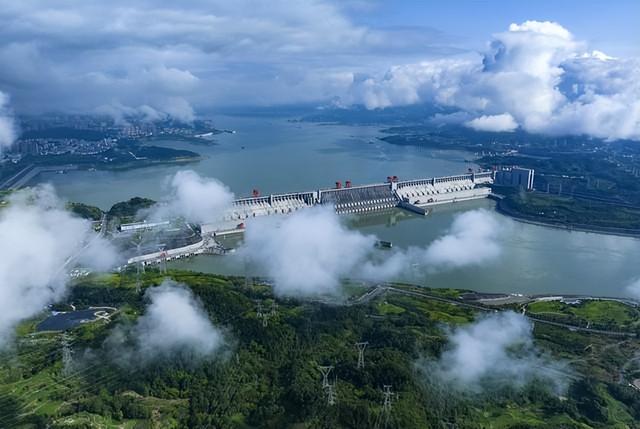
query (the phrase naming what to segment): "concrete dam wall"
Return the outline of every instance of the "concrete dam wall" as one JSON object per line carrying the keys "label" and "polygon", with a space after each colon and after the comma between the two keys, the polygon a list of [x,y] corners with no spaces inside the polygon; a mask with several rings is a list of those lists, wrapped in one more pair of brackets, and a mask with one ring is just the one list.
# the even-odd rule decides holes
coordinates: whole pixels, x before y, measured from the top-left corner
{"label": "concrete dam wall", "polygon": [[220,221],[202,225],[203,233],[222,233],[226,231],[241,230],[244,226],[244,222],[257,217],[288,214],[303,209],[319,205],[333,208],[337,214],[356,214],[382,211],[396,207],[403,208],[418,214],[426,214],[426,208],[432,205],[443,204],[488,197],[491,191],[488,186],[493,183],[494,173],[490,171],[404,181],[392,180],[382,183],[350,187],[350,181],[346,187],[303,192],[250,197],[235,200],[232,207],[225,213]]}

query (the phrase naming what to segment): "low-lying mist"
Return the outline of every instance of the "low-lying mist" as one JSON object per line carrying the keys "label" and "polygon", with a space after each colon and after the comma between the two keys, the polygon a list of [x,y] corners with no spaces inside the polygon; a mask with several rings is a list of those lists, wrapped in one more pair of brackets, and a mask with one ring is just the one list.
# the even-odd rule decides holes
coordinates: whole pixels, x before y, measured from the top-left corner
{"label": "low-lying mist", "polygon": [[519,388],[536,379],[541,379],[558,394],[565,391],[568,386],[570,371],[565,363],[555,360],[541,352],[533,343],[533,324],[524,316],[510,311],[494,313],[483,317],[468,325],[447,329],[448,344],[438,360],[422,360],[418,365],[431,379],[444,384],[453,389],[477,393],[490,389],[506,386]]}
{"label": "low-lying mist", "polygon": [[457,215],[447,233],[427,246],[381,252],[375,250],[377,238],[346,227],[343,219],[330,208],[316,207],[296,212],[286,217],[255,219],[248,223],[243,244],[238,253],[241,257],[254,264],[274,280],[275,294],[305,297],[341,293],[340,282],[342,278],[351,277],[373,281],[389,280],[416,267],[426,271],[448,270],[488,262],[499,257],[501,250],[498,240],[502,228],[493,214],[486,210],[473,210]]}
{"label": "low-lying mist", "polygon": [[212,324],[203,306],[187,286],[167,279],[161,285],[148,288],[144,297],[147,303],[144,313],[132,325],[120,325],[115,328],[105,342],[105,346],[117,364],[127,367],[133,367],[162,359],[178,357],[191,361],[213,356],[222,348],[224,341],[221,331]]}
{"label": "low-lying mist", "polygon": [[177,217],[181,217],[191,222],[204,223],[217,220],[225,210],[230,207],[234,199],[234,194],[221,182],[216,179],[204,177],[192,170],[182,170],[167,178],[166,184],[167,190],[167,197],[150,209],[141,213],[154,220],[166,220]]}
{"label": "low-lying mist", "polygon": [[67,289],[68,271],[77,262],[89,268],[100,270],[106,269],[114,265],[117,259],[116,254],[110,243],[93,232],[90,222],[76,217],[67,211],[51,186],[45,185],[16,192],[9,197],[8,206],[0,210],[0,349],[12,338],[14,328],[19,322],[35,315],[44,310],[46,306],[64,298]]}

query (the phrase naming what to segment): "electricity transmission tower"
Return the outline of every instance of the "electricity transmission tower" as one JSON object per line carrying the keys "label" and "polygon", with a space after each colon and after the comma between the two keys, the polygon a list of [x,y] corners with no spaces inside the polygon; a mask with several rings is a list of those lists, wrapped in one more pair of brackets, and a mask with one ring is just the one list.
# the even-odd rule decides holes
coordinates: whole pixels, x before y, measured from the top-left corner
{"label": "electricity transmission tower", "polygon": [[165,245],[160,245],[159,248],[161,253],[160,254],[160,271],[163,275],[167,273],[167,254],[165,250]]}
{"label": "electricity transmission tower", "polygon": [[384,399],[383,404],[383,413],[390,414],[392,406],[392,401],[395,394],[391,391],[391,386],[389,385],[384,385],[383,388]]}
{"label": "electricity transmission tower", "polygon": [[379,416],[376,422],[375,427],[376,429],[387,428],[389,424],[391,416],[392,404],[395,394],[391,390],[391,385],[383,385],[383,394],[384,396],[382,408]]}
{"label": "electricity transmission tower", "polygon": [[139,259],[136,265],[136,293],[140,293],[141,291],[141,267],[143,266],[141,261]]}
{"label": "electricity transmission tower", "polygon": [[62,344],[62,361],[63,367],[62,371],[65,376],[71,372],[73,364],[72,350],[71,350],[69,342],[69,337],[67,333],[64,333],[61,340]]}
{"label": "electricity transmission tower", "polygon": [[335,367],[331,365],[332,366],[318,366],[319,369],[322,374],[323,378],[322,385],[322,389],[327,389],[330,385],[328,378],[329,374],[332,370]]}
{"label": "electricity transmission tower", "polygon": [[262,325],[263,327],[267,327],[268,325],[268,320],[270,316],[270,313],[264,313],[262,316]]}
{"label": "electricity transmission tower", "polygon": [[365,363],[364,358],[364,351],[368,344],[368,342],[356,342],[355,345],[358,350],[358,359],[357,368],[360,369],[364,368]]}
{"label": "electricity transmission tower", "polygon": [[337,397],[336,391],[337,379],[335,379],[333,384],[329,384],[327,388],[327,402],[329,406],[331,406],[335,405]]}
{"label": "electricity transmission tower", "polygon": [[258,302],[257,305],[256,314],[257,318],[262,319],[262,326],[267,328],[268,324],[268,320],[271,316],[271,312],[265,312],[263,308],[262,302]]}
{"label": "electricity transmission tower", "polygon": [[142,233],[138,233],[133,237],[132,241],[136,246],[136,253],[138,260],[136,263],[136,291],[138,294],[141,290],[141,273],[145,272],[144,264],[142,262],[141,257],[142,255],[141,250],[141,246],[143,242],[143,237]]}
{"label": "electricity transmission tower", "polygon": [[271,316],[273,317],[277,315],[277,311],[278,305],[275,299],[272,301],[270,315]]}
{"label": "electricity transmission tower", "polygon": [[334,380],[332,384],[329,380],[329,375],[334,368],[332,365],[328,366],[319,366],[318,367],[322,375],[322,390],[327,399],[327,405],[331,406],[335,405],[337,397],[336,389],[337,381],[337,376]]}

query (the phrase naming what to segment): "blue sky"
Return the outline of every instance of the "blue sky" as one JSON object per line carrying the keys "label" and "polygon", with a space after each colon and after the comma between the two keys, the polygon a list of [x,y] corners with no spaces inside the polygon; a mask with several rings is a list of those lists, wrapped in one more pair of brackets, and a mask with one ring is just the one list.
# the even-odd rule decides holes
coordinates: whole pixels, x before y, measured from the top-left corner
{"label": "blue sky", "polygon": [[396,1],[375,1],[367,4],[357,3],[348,12],[354,21],[367,25],[380,27],[391,26],[409,26],[430,27],[459,38],[462,45],[475,49],[482,49],[490,34],[504,30],[509,24],[523,22],[527,20],[557,21],[567,28],[578,38],[586,41],[613,56],[640,56],[640,1],[636,0],[514,0],[510,1],[488,0],[460,0],[438,1],[400,0]]}

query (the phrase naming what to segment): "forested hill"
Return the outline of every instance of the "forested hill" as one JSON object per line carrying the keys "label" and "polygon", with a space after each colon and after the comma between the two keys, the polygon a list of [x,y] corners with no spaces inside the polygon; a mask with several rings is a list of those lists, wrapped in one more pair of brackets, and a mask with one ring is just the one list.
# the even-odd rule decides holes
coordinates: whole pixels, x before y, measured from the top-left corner
{"label": "forested hill", "polygon": [[[197,359],[185,352],[137,360],[128,353],[126,338],[119,349],[113,345],[114,334],[127,331],[143,313],[149,312],[147,299],[135,290],[135,273],[84,278],[76,282],[67,300],[79,308],[108,305],[118,308],[112,320],[81,324],[64,337],[58,332],[31,334],[42,316],[19,327],[16,350],[7,350],[0,361],[0,427],[51,428],[111,427],[142,428],[409,428],[636,428],[640,419],[640,394],[618,379],[620,370],[639,347],[636,339],[609,338],[538,324],[533,334],[537,348],[568,363],[567,389],[559,395],[547,380],[531,378],[524,383],[486,385],[481,391],[457,390],[428,369],[447,350],[452,330],[482,317],[473,309],[411,294],[387,292],[353,305],[281,299],[274,300],[269,286],[242,279],[170,270],[169,277],[189,287],[224,338],[224,346],[208,357]],[[417,289],[407,285],[397,285],[398,291],[425,292],[445,298],[458,297],[459,291]],[[155,270],[143,274],[144,289],[161,283],[163,277]],[[354,343],[368,341],[364,354],[364,367],[358,367],[358,353]],[[324,386],[319,366],[332,366],[328,379],[331,388]],[[359,284],[345,286],[356,297],[367,292]],[[64,341],[74,364],[65,363]],[[385,407],[385,388],[389,393],[389,403]]]}

